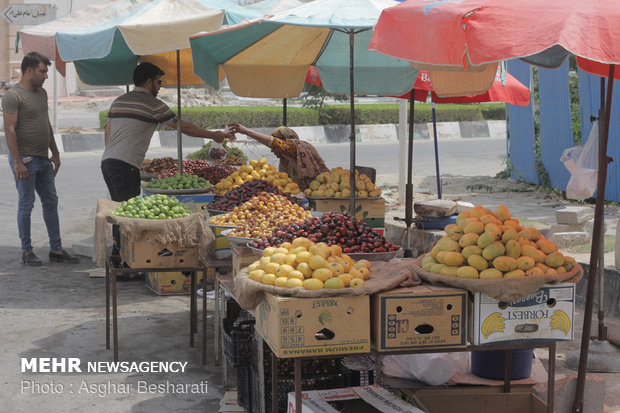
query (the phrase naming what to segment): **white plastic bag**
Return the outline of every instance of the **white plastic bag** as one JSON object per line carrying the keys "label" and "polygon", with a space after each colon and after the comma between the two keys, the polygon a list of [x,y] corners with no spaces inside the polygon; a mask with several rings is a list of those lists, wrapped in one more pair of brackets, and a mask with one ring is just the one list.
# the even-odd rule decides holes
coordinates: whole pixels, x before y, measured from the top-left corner
{"label": "white plastic bag", "polygon": [[213,141],[209,150],[209,157],[214,161],[219,162],[217,161],[222,161],[226,156],[227,155],[227,151],[225,147],[221,144],[217,142]]}
{"label": "white plastic bag", "polygon": [[560,159],[571,174],[569,181],[566,188],[566,196],[571,199],[580,200],[592,197],[597,188],[598,160],[598,122],[595,122],[587,140],[586,144],[566,149],[563,153]]}
{"label": "white plastic bag", "polygon": [[463,353],[440,353],[418,354],[411,354],[391,356],[385,356],[382,360],[382,369],[384,374],[388,376],[417,380],[433,386],[443,385],[456,373],[466,373],[469,361],[469,353],[465,352]]}

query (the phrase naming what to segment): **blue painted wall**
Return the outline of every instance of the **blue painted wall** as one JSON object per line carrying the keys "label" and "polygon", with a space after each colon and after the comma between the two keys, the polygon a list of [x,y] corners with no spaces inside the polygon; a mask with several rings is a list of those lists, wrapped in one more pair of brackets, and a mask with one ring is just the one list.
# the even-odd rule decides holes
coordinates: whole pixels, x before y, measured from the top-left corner
{"label": "blue painted wall", "polygon": [[[565,190],[570,175],[560,160],[562,152],[573,145],[572,124],[570,117],[570,104],[568,86],[568,63],[557,69],[539,69],[541,158],[544,166],[548,173],[551,184],[554,188]],[[512,178],[539,184],[535,163],[535,145],[533,107],[519,107],[508,104],[509,134],[509,158],[513,166]],[[620,201],[620,83],[615,81],[607,154],[616,161],[609,163],[606,184],[606,199],[612,201]],[[600,105],[600,78],[580,71],[578,72],[581,113],[581,126],[582,144],[588,138],[592,125],[590,116],[597,116]],[[520,61],[512,61],[507,64],[509,72],[525,85],[530,85],[530,66]]]}
{"label": "blue painted wall", "polygon": [[[532,105],[526,107],[520,106],[508,105],[509,134],[508,151],[508,155],[513,167],[511,177],[515,179],[538,184],[538,179],[535,168],[535,149],[534,122],[533,118]],[[530,66],[520,61],[515,60],[508,62],[508,71],[517,79],[526,86],[530,87]]]}

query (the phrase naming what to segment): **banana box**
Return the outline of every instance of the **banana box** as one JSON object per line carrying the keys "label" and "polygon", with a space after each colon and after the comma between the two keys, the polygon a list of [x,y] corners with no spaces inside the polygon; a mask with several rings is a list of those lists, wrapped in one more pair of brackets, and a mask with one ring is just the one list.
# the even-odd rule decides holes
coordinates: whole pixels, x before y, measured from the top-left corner
{"label": "banana box", "polygon": [[551,341],[573,340],[574,336],[575,288],[575,283],[562,283],[554,285],[545,285],[537,291],[514,302],[501,302],[482,293],[473,293],[469,336],[472,344],[477,345],[500,342]]}
{"label": "banana box", "polygon": [[266,292],[256,309],[256,330],[278,357],[283,358],[308,357],[357,353],[366,353],[370,351],[370,315],[368,295],[306,298],[277,296]]}
{"label": "banana box", "polygon": [[467,343],[467,314],[468,292],[462,289],[434,286],[425,284],[416,287],[400,288],[371,295],[371,339],[372,347],[378,351],[397,351],[413,349],[440,349],[466,347]]}
{"label": "banana box", "polygon": [[[147,288],[159,295],[175,295],[190,294],[191,286],[191,272],[174,272],[170,271],[168,272],[149,272],[145,278],[145,283]],[[215,276],[215,269],[211,267],[207,267],[207,278],[205,281],[206,285],[212,284]],[[202,288],[202,282],[204,274],[202,271],[197,271],[196,282],[196,289]]]}

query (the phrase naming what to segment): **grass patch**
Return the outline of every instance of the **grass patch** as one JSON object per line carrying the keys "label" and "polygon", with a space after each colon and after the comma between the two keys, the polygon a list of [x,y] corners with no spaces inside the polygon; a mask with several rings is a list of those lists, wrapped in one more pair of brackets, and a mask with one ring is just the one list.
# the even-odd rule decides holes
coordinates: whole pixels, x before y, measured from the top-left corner
{"label": "grass patch", "polygon": [[[589,253],[591,250],[591,243],[587,243],[585,244],[577,245],[566,248],[564,250],[571,253]],[[614,251],[615,249],[616,237],[609,235],[604,235],[604,252],[606,253]]]}

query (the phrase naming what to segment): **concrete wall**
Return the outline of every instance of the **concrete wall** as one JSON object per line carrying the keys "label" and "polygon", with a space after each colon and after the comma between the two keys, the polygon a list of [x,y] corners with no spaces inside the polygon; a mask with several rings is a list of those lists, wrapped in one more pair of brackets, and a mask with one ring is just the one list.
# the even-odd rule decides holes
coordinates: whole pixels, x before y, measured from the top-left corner
{"label": "concrete wall", "polygon": [[[475,122],[447,122],[437,124],[438,139],[494,138],[505,138],[505,121],[477,121]],[[305,140],[313,144],[330,143],[341,143],[348,142],[350,134],[350,125],[330,125],[328,126],[306,127],[294,127],[295,131]],[[70,133],[61,133],[56,136],[56,140],[61,152],[76,152],[103,149],[104,145],[103,132],[78,134]],[[398,126],[393,124],[385,124],[383,125],[360,125],[356,127],[356,136],[357,142],[398,141]],[[177,146],[177,131],[161,131],[155,133],[150,146],[154,148],[162,147],[167,148],[173,148]],[[432,124],[416,124],[414,130],[414,139],[418,140],[429,139],[433,136],[433,129]],[[183,135],[183,147],[194,148],[199,148],[208,141]],[[8,154],[4,133],[0,132],[0,154]],[[269,134],[273,128],[256,128],[260,132]]]}

